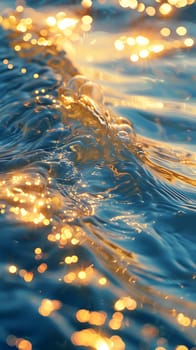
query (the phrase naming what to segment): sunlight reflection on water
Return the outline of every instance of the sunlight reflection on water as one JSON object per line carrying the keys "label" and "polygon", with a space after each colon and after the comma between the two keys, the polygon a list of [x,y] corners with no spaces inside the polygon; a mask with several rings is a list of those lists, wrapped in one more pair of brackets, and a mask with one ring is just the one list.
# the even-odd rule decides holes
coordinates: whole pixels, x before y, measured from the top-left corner
{"label": "sunlight reflection on water", "polygon": [[5,350],[10,348],[22,350],[92,348],[96,350],[122,350],[126,349],[157,350],[195,350],[195,242],[194,231],[196,202],[195,109],[195,22],[194,18],[195,4],[192,0],[142,3],[135,0],[66,2],[59,2],[41,1],[18,2],[16,7],[10,10],[6,3],[0,17],[1,33],[0,70],[1,74],[0,163],[1,272],[2,287],[0,291],[0,346]]}

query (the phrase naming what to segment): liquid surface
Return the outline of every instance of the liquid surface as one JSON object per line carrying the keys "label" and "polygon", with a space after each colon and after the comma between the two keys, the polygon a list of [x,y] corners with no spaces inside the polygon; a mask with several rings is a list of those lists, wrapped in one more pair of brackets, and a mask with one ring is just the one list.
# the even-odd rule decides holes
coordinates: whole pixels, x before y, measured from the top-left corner
{"label": "liquid surface", "polygon": [[1,1],[0,32],[1,47],[0,52],[0,225],[1,240],[0,253],[0,349],[39,350],[85,349],[106,350],[196,350],[196,307],[195,303],[196,277],[195,233],[196,221],[196,65],[195,55],[196,25],[196,6],[194,1],[172,0],[167,2],[107,1],[60,1],[29,0],[25,2]]}

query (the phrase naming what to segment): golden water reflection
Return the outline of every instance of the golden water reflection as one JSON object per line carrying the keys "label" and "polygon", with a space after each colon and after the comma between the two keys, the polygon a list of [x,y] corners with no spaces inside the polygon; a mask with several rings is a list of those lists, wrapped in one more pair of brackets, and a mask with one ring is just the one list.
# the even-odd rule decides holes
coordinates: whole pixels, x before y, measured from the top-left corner
{"label": "golden water reflection", "polygon": [[[60,225],[54,221],[54,216],[64,209],[64,199],[60,194],[50,190],[51,178],[44,180],[37,174],[33,175],[18,172],[0,179],[0,211],[2,215],[9,215],[20,222],[30,225],[44,226],[48,228],[47,238],[50,243],[55,245],[60,249],[72,247],[75,251],[64,256],[63,261],[59,262],[64,268],[61,280],[66,284],[81,286],[96,285],[97,289],[112,287],[109,278],[105,276],[91,262],[86,266],[81,266],[81,257],[77,250],[78,246],[86,244],[85,234],[80,227],[63,219]],[[53,15],[49,14],[43,15],[44,21],[38,25],[37,15],[32,11],[26,13],[26,9],[21,5],[16,8],[15,13],[0,18],[0,23],[5,30],[11,30],[16,34],[13,43],[13,49],[19,55],[34,47],[38,48],[55,47],[55,55],[65,47],[65,39],[73,43],[79,43],[82,32],[88,33],[92,28],[94,20],[91,15],[85,14],[77,17],[61,11]],[[103,59],[102,51],[105,47],[115,59],[125,58],[134,63],[157,57],[173,50],[194,47],[195,39],[189,36],[188,30],[184,25],[173,28],[164,25],[159,31],[158,35],[144,31],[127,32],[110,36],[111,42],[101,41],[102,50],[95,50],[99,45],[98,40],[89,34],[88,41],[88,50],[82,42],[83,51],[87,49],[89,61]],[[78,309],[75,314],[76,320],[81,324],[86,323],[88,328],[73,332],[71,339],[74,345],[89,347],[98,350],[124,350],[126,343],[119,334],[108,335],[104,330],[106,323],[112,332],[116,332],[127,326],[124,313],[133,312],[139,307],[139,303],[135,296],[123,295],[122,291],[118,292],[114,301],[112,315],[108,315],[105,310],[96,310]],[[86,113],[86,119],[82,121],[85,126],[95,127],[95,133],[104,135],[106,126],[110,125],[112,131],[131,131],[131,125],[121,118],[113,117],[107,114],[103,117],[102,112],[87,93],[88,85],[83,96],[77,94],[68,97],[67,90],[62,88],[60,92],[63,108],[70,112],[71,118],[79,118],[82,113],[73,113],[75,108]],[[153,17],[158,13],[163,17],[171,15],[174,7],[179,8],[191,5],[193,1],[172,0],[167,3],[159,3],[156,7],[148,6],[135,0],[128,1],[122,0],[118,4],[124,8],[145,12],[148,16]],[[119,249],[102,238],[103,242],[111,249],[112,253],[103,255],[107,265],[114,275],[121,275],[122,283],[126,280],[130,288],[131,277],[127,271],[127,267],[119,266],[123,253],[133,264],[136,258],[132,253],[126,256],[126,252]],[[47,274],[48,270],[47,262],[40,261],[36,271],[29,271],[13,264],[7,266],[7,271],[12,277],[19,276],[27,283],[32,283],[38,274]],[[56,312],[60,312],[63,306],[60,300],[43,298],[38,308],[38,313],[44,317],[49,317]],[[144,152],[143,160],[153,169],[158,167],[149,158],[154,145],[137,137],[136,142]],[[20,350],[32,350],[32,343],[28,340],[11,336],[7,337],[7,345],[15,346]],[[196,325],[196,321],[182,312],[175,312],[176,323],[183,327],[193,329]],[[156,337],[158,332],[156,327],[144,325],[143,330],[143,335],[148,338]],[[33,252],[36,261],[41,260],[44,255],[42,247],[36,247]],[[9,70],[14,69],[13,63],[7,57],[2,62]],[[187,177],[181,178],[173,172],[166,172],[165,177],[178,178],[188,182]],[[92,1],[87,0],[81,2],[83,8],[88,9],[92,7]],[[167,348],[162,338],[157,345],[156,350],[163,350]],[[115,264],[111,266],[112,256],[117,256],[116,261],[119,265],[117,270]],[[187,350],[186,345],[180,344],[174,350]],[[40,79],[39,73],[35,72],[32,79]],[[21,66],[21,73],[26,74],[27,68]],[[175,31],[175,39],[170,41],[168,39]],[[144,302],[154,304],[148,298],[144,297]],[[158,101],[157,108],[163,108],[163,103]],[[73,215],[72,219],[78,215],[77,211]],[[164,171],[160,166],[157,171]],[[81,50],[80,44],[77,50]],[[195,181],[190,183],[195,185]],[[72,50],[72,46],[68,47]]]}
{"label": "golden water reflection", "polygon": [[[54,193],[50,191],[47,187],[47,185],[39,175],[34,176],[29,174],[22,173],[18,173],[5,177],[0,180],[0,189],[1,193],[0,198],[0,211],[2,215],[7,212],[16,217],[20,220],[27,223],[32,223],[36,225],[42,225],[47,226],[51,224],[53,220],[53,216],[54,212],[60,210],[63,204],[63,200],[62,196],[58,193]],[[48,178],[48,185],[50,182],[52,178]]]}
{"label": "golden water reflection", "polygon": [[[171,27],[163,22],[163,24],[158,31],[145,24],[138,30],[134,28],[130,28],[129,32],[125,32],[120,35],[110,33],[107,37],[107,44],[104,44],[102,36],[102,46],[101,50],[97,50],[99,44],[95,34],[94,38],[92,28],[94,20],[91,13],[81,11],[77,17],[72,13],[61,11],[51,15],[43,14],[44,21],[38,21],[36,13],[31,9],[26,9],[22,6],[17,6],[16,12],[4,17],[0,15],[0,23],[3,28],[7,30],[12,30],[19,34],[19,43],[16,42],[14,48],[16,52],[26,49],[30,46],[47,46],[49,47],[56,46],[58,50],[68,49],[70,56],[76,50],[84,55],[83,51],[88,47],[88,55],[87,60],[101,60],[103,49],[109,51],[112,56],[116,59],[124,58],[129,60],[133,63],[139,62],[172,52],[180,49],[193,47],[195,44],[195,39],[189,35],[189,29],[184,25],[173,26]],[[176,9],[192,5],[195,1],[178,0],[161,3],[163,2],[156,1],[155,6],[148,6],[135,0],[128,1],[122,0],[118,4],[128,10],[141,12],[142,7],[146,12],[147,16],[156,17],[157,11],[162,18],[173,12],[173,8]],[[92,7],[92,2],[81,2],[81,8],[87,9]],[[81,42],[81,34],[89,31],[88,36],[84,36]],[[108,55],[104,51],[104,57]]]}
{"label": "golden water reflection", "polygon": [[82,330],[73,334],[71,338],[74,345],[81,346],[85,346],[90,347],[97,350],[124,350],[125,348],[125,344],[121,338],[120,336],[116,335],[109,337],[102,335],[98,332],[92,328],[88,328],[83,330]]}

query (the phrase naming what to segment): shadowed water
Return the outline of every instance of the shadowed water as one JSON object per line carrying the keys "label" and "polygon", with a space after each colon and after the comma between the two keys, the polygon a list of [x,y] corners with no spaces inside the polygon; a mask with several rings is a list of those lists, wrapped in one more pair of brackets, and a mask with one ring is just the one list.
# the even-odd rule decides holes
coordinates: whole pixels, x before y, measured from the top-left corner
{"label": "shadowed water", "polygon": [[195,16],[196,7],[194,2],[172,4],[171,14],[166,17],[160,3],[145,4],[147,10],[141,11],[142,5],[133,8],[124,6],[122,1],[78,2],[80,1],[26,1],[25,7],[13,2],[1,4],[0,31],[1,46],[0,53],[0,219],[1,223],[0,274],[0,349],[39,350],[43,349],[148,350],[196,350],[195,328],[196,324],[195,285],[196,165],[195,145],[196,135],[195,113],[196,109],[195,91],[196,83],[195,48],[196,29]]}

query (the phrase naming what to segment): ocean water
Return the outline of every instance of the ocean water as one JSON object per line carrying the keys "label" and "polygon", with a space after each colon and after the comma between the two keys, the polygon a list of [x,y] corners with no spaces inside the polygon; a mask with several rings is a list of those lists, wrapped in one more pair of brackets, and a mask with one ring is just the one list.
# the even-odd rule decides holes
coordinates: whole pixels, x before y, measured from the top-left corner
{"label": "ocean water", "polygon": [[131,0],[107,1],[26,0],[22,1],[0,1],[0,12],[0,188],[0,350],[70,350],[75,349],[120,350],[196,350],[196,342],[196,159],[196,4],[194,0],[144,1]]}

